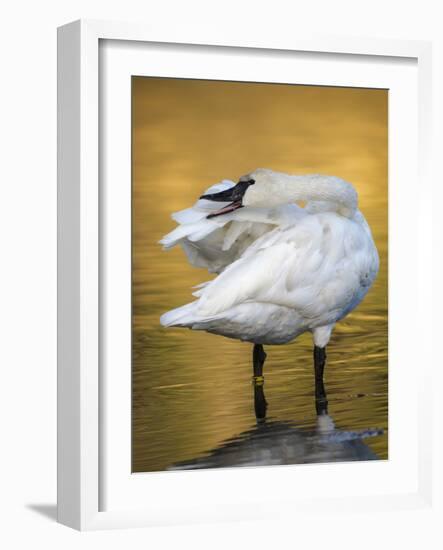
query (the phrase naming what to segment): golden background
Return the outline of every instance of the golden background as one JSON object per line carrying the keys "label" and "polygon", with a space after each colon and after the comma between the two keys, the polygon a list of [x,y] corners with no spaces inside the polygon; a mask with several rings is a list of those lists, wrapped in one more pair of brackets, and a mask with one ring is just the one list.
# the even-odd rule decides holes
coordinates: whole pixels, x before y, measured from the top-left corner
{"label": "golden background", "polygon": [[[251,345],[200,332],[178,329],[163,329],[158,318],[163,312],[191,301],[191,287],[212,277],[204,270],[191,267],[180,248],[164,252],[156,242],[175,226],[169,214],[191,205],[208,186],[225,178],[237,181],[240,176],[258,167],[293,173],[321,173],[339,176],[353,183],[359,194],[360,207],[372,229],[381,260],[379,276],[364,302],[337,327],[329,346],[325,378],[330,414],[339,429],[354,430],[376,427],[385,429],[385,435],[366,440],[367,445],[381,458],[387,457],[387,230],[388,92],[384,90],[134,77],[132,85],[133,261],[133,471],[163,470],[175,462],[195,458],[255,424],[251,387]],[[303,335],[290,345],[267,347],[268,356],[265,371],[268,418],[279,420],[291,420],[306,428],[314,426],[312,346],[310,335]]]}

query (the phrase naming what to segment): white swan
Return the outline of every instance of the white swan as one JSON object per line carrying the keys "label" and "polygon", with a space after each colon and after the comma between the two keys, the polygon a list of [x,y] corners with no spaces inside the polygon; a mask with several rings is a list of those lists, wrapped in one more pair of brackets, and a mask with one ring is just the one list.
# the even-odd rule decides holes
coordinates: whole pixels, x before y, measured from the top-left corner
{"label": "white swan", "polygon": [[[322,379],[326,356],[325,349],[335,324],[359,304],[370,288],[378,272],[379,258],[368,224],[359,209],[357,193],[351,184],[337,177],[318,175],[295,176],[264,169],[259,169],[239,179],[237,184],[225,181],[209,189],[192,208],[173,215],[179,226],[160,241],[167,248],[179,243],[184,249],[191,263],[219,274],[215,279],[203,285],[193,294],[199,299],[166,313],[159,319],[164,326],[188,327],[254,343],[254,375],[261,378],[265,356],[263,344],[285,344],[308,330],[313,334],[316,379]],[[214,201],[223,203],[220,209],[214,211]],[[304,208],[297,205],[296,201],[307,201]]]}

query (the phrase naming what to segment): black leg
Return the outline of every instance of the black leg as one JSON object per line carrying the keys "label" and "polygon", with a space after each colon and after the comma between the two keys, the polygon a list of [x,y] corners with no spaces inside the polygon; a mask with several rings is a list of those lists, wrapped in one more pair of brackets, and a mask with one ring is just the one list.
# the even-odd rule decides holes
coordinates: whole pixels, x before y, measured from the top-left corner
{"label": "black leg", "polygon": [[254,344],[253,351],[253,365],[254,379],[256,382],[258,377],[260,380],[263,376],[263,366],[267,355],[266,354],[261,344]]}
{"label": "black leg", "polygon": [[260,344],[254,344],[253,351],[253,369],[254,377],[253,375],[254,389],[254,403],[255,413],[257,420],[264,420],[266,416],[267,403],[264,396],[263,386],[264,382],[263,373],[263,366],[267,355],[266,354],[262,345]]}
{"label": "black leg", "polygon": [[323,378],[326,359],[326,352],[325,348],[321,348],[317,346],[314,346],[314,360],[315,382],[315,397],[317,414],[327,414],[328,410],[327,411],[328,403],[327,401]]}
{"label": "black leg", "polygon": [[254,383],[254,404],[255,414],[257,421],[263,421],[266,417],[267,403],[265,398],[264,391],[263,383]]}

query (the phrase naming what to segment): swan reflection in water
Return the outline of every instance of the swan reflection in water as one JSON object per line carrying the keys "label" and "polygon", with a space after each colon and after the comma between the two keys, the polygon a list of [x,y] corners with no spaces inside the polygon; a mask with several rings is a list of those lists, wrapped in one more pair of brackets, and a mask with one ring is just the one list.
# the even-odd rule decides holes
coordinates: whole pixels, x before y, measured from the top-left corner
{"label": "swan reflection in water", "polygon": [[283,465],[307,463],[320,463],[377,460],[378,457],[362,440],[384,434],[382,429],[369,429],[361,431],[344,431],[335,429],[334,423],[328,412],[328,404],[326,392],[322,380],[316,380],[315,391],[315,401],[317,417],[316,428],[312,430],[298,428],[294,422],[266,421],[267,403],[262,379],[253,383],[255,415],[258,422],[255,427],[225,441],[218,447],[210,451],[203,457],[177,463],[167,469],[172,470],[182,470],[242,466]]}

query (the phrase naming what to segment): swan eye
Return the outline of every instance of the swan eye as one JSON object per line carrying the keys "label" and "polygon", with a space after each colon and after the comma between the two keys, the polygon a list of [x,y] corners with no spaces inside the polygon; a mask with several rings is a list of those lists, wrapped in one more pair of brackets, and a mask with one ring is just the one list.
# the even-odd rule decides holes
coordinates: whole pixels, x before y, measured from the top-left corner
{"label": "swan eye", "polygon": [[249,179],[247,183],[250,185],[251,185],[255,184],[255,180],[253,179]]}

